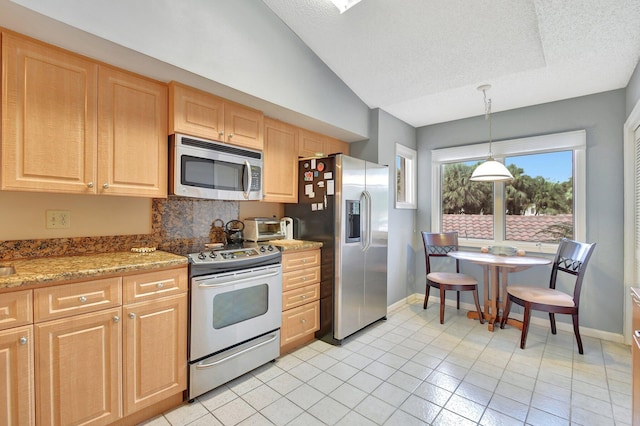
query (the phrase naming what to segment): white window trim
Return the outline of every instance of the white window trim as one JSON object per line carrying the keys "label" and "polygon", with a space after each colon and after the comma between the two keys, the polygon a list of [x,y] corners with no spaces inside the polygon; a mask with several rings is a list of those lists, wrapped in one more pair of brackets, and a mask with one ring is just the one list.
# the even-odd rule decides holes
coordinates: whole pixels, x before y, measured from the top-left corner
{"label": "white window trim", "polygon": [[[574,239],[581,241],[586,241],[586,134],[585,130],[492,142],[491,148],[494,158],[498,161],[504,162],[505,157],[565,150],[573,150],[574,202]],[[489,143],[471,145],[432,150],[432,198],[431,202],[432,220],[431,227],[433,232],[439,232],[442,221],[441,198],[441,164],[478,160],[482,161],[488,157],[489,149]],[[480,247],[493,244],[510,244],[504,240],[504,231],[502,227],[496,226],[496,223],[504,223],[503,198],[504,185],[497,183],[494,187],[494,203],[495,207],[494,224],[494,240],[485,240],[469,238],[460,234],[459,245],[469,247]],[[555,253],[557,249],[557,244],[525,242],[517,242],[518,248],[531,252]]]}
{"label": "white window trim", "polygon": [[623,269],[624,273],[624,313],[623,334],[625,343],[632,344],[632,302],[630,292],[630,287],[638,285],[637,262],[638,251],[636,249],[636,216],[639,212],[636,212],[636,154],[635,131],[640,125],[640,101],[638,101],[624,124],[624,185],[624,242],[623,249],[624,265]]}
{"label": "white window trim", "polygon": [[[395,160],[399,156],[403,157],[408,161],[405,161],[405,170],[403,171],[405,176],[405,201],[398,201],[397,192],[397,187],[395,193],[395,208],[400,209],[417,209],[417,151],[396,142],[395,147]],[[397,161],[394,161],[396,169],[396,175],[394,175],[394,181],[398,171],[397,168]]]}

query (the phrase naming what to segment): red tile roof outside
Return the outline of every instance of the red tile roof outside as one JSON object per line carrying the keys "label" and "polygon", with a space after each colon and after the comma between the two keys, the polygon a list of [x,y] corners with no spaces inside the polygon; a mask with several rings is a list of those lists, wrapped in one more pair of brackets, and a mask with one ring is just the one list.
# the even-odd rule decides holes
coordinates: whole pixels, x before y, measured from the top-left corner
{"label": "red tile roof outside", "polygon": [[[524,216],[520,215],[506,215],[507,228],[506,239],[515,241],[548,242],[555,242],[560,238],[550,231],[550,226],[559,224],[571,226],[573,222],[573,215],[563,214],[565,215],[528,215]],[[461,238],[466,238],[493,239],[493,215],[486,215],[445,214],[443,217],[443,231],[458,231]]]}

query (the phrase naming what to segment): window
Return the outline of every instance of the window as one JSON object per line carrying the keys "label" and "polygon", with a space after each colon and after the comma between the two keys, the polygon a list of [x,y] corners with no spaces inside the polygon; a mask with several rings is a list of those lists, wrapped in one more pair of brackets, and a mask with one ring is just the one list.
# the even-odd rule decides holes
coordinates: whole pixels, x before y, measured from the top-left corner
{"label": "window", "polygon": [[469,179],[475,167],[486,159],[489,148],[487,143],[469,146],[432,150],[432,231],[459,231],[460,244],[466,246],[505,245],[514,246],[529,251],[555,252],[558,240],[563,237],[581,240],[585,238],[585,131],[572,132],[496,142],[492,143],[492,150],[496,160],[504,162],[515,178],[509,183],[473,182]]}
{"label": "window", "polygon": [[400,144],[396,143],[396,159],[395,163],[396,175],[396,184],[395,207],[399,209],[417,209],[417,204],[416,186],[417,178],[416,161],[417,155],[416,151]]}

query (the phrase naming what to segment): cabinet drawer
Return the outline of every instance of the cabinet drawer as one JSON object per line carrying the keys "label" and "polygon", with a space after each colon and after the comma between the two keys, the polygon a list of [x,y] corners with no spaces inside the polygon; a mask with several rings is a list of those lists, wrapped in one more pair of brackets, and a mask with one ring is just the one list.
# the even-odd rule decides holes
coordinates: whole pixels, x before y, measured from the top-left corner
{"label": "cabinet drawer", "polygon": [[285,345],[289,343],[314,332],[319,329],[319,301],[316,301],[284,312],[282,317],[281,340],[281,346]]}
{"label": "cabinet drawer", "polygon": [[301,270],[297,271],[289,272],[283,274],[282,289],[283,291],[287,291],[309,285],[320,281],[320,266],[315,267]]}
{"label": "cabinet drawer", "polygon": [[321,284],[317,283],[312,285],[289,291],[283,292],[283,298],[282,307],[283,311],[314,301],[319,300],[320,286]]}
{"label": "cabinet drawer", "polygon": [[318,249],[312,250],[300,251],[282,254],[282,267],[283,273],[291,271],[320,265],[320,250]]}
{"label": "cabinet drawer", "polygon": [[25,290],[2,294],[0,297],[0,330],[33,323],[32,296],[32,290]]}
{"label": "cabinet drawer", "polygon": [[179,269],[164,270],[126,276],[123,278],[124,304],[132,303],[180,293],[187,292],[188,288],[187,268],[177,268]]}
{"label": "cabinet drawer", "polygon": [[67,284],[34,290],[34,317],[35,322],[85,313],[121,305],[121,277],[114,277],[71,284]]}

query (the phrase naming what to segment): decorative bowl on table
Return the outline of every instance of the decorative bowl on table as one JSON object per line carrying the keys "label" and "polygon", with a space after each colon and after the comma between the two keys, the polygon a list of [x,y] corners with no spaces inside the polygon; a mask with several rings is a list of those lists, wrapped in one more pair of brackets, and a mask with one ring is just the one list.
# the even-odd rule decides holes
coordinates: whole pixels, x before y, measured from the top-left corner
{"label": "decorative bowl on table", "polygon": [[488,247],[489,251],[489,253],[496,255],[505,256],[513,256],[517,254],[517,248],[511,246],[495,245],[494,246],[490,246]]}

